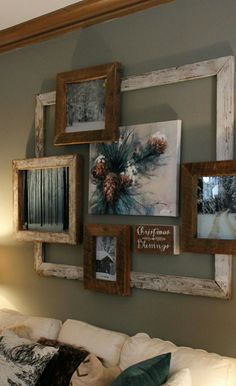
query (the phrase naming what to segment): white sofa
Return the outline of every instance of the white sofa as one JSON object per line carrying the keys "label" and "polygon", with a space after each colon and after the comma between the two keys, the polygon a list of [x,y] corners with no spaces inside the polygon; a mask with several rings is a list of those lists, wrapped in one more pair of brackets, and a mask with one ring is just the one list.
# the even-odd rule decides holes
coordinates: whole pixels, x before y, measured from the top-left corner
{"label": "white sofa", "polygon": [[139,333],[134,336],[130,337],[122,333],[99,328],[84,322],[75,320],[67,320],[63,323],[59,320],[48,318],[36,317],[24,315],[12,310],[4,309],[0,309],[0,329],[11,327],[20,323],[30,327],[32,334],[32,338],[37,339],[44,337],[50,339],[57,339],[62,342],[82,346],[91,352],[103,359],[106,366],[118,366],[123,370],[135,363],[164,353],[171,352],[170,376],[178,371],[182,369],[189,369],[191,374],[192,386],[236,386],[236,359],[228,357],[224,357],[214,353],[209,353],[203,350],[184,347],[178,347],[170,342],[155,338],[150,338],[146,333]]}

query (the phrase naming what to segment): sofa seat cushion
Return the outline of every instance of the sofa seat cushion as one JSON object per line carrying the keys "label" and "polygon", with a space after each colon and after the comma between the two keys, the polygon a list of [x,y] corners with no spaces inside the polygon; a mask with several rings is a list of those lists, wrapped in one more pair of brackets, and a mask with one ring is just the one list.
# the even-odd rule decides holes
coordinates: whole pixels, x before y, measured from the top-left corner
{"label": "sofa seat cushion", "polygon": [[4,309],[0,309],[0,329],[2,330],[11,327],[19,325],[23,325],[29,328],[31,332],[31,338],[36,341],[42,337],[50,339],[55,339],[57,338],[62,325],[61,321],[53,318],[33,316],[24,315],[16,311],[12,310]]}
{"label": "sofa seat cushion", "polygon": [[212,385],[217,386],[236,386],[236,359],[225,357],[202,350],[185,347],[178,347],[170,342],[155,338],[150,338],[147,334],[139,333],[132,337],[128,338],[123,347],[121,354],[119,366],[120,366],[122,370],[133,364],[151,357],[165,353],[170,352],[172,353],[170,368],[170,376],[184,368],[189,368],[191,373],[192,382],[192,386],[208,386]]}
{"label": "sofa seat cushion", "polygon": [[83,347],[90,352],[103,359],[105,366],[116,366],[119,361],[121,349],[123,345],[127,338],[127,335],[117,332],[115,332],[97,327],[84,322],[73,320],[67,320],[63,325],[59,334],[58,340],[65,343],[72,344]]}
{"label": "sofa seat cushion", "polygon": [[126,386],[130,385],[135,386],[161,386],[167,379],[169,371],[171,354],[167,353],[168,354],[163,354],[146,360],[133,365],[124,370],[112,384],[112,386]]}

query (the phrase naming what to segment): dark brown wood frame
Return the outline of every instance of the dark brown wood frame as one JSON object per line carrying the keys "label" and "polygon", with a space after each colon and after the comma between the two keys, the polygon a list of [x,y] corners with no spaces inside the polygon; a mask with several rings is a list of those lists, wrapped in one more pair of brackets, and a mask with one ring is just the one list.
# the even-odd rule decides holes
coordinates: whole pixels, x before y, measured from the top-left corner
{"label": "dark brown wood frame", "polygon": [[[78,154],[74,155],[54,156],[20,160],[13,160],[13,220],[14,237],[19,240],[26,241],[34,241],[58,243],[75,244],[81,241],[82,235],[80,223],[81,223],[81,180],[82,162],[81,158]],[[58,167],[69,167],[69,199],[68,218],[69,222],[67,231],[61,232],[55,232],[27,230],[23,230],[22,217],[22,204],[24,199],[22,185],[22,171],[29,170],[55,168]]]}
{"label": "dark brown wood frame", "polygon": [[[85,226],[84,237],[84,284],[85,288],[111,294],[115,294],[125,296],[130,294],[130,227],[127,225],[106,225],[90,224]],[[116,272],[117,276],[116,282],[96,279],[95,274],[95,258],[96,248],[95,239],[100,236],[108,236],[115,237],[117,241]]]}
{"label": "dark brown wood frame", "polygon": [[39,42],[55,36],[61,35],[76,29],[82,28],[129,14],[162,4],[174,1],[175,0],[85,0],[47,14],[28,21],[1,31],[0,32],[0,53],[27,45]]}
{"label": "dark brown wood frame", "polygon": [[[119,137],[119,122],[120,100],[121,67],[121,66],[118,62],[106,64],[58,74],[57,77],[56,104],[55,129],[54,145],[65,145],[98,142],[113,141],[117,141]],[[106,81],[105,104],[105,125],[104,130],[83,131],[71,132],[65,132],[66,120],[66,85],[72,83],[82,83],[88,81],[95,80],[98,79],[103,79]]]}
{"label": "dark brown wood frame", "polygon": [[236,240],[221,239],[199,238],[197,236],[197,196],[198,178],[205,176],[232,176],[236,175],[236,161],[218,161],[214,162],[205,162],[182,164],[182,205],[181,203],[182,210],[181,235],[181,248],[183,252],[209,253],[226,254],[236,254]]}

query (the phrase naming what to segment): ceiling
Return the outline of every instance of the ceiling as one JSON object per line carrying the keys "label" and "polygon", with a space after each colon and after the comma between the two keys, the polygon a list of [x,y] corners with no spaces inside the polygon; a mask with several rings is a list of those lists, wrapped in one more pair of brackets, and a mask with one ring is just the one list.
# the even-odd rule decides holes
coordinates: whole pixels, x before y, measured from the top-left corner
{"label": "ceiling", "polygon": [[48,13],[72,4],[77,3],[82,0],[0,0],[1,17],[0,18],[0,30],[2,30],[15,25],[34,18]]}

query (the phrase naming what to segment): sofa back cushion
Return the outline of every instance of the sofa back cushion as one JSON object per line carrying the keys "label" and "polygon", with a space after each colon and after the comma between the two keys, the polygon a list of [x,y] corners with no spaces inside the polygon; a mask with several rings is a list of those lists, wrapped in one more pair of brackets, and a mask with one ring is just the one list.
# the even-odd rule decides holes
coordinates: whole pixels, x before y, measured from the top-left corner
{"label": "sofa back cushion", "polygon": [[58,340],[65,343],[72,344],[83,347],[90,352],[103,359],[106,366],[116,366],[119,361],[121,349],[124,343],[127,338],[127,335],[117,332],[115,332],[97,327],[84,322],[73,320],[67,320],[63,325],[59,334]]}
{"label": "sofa back cushion", "polygon": [[213,353],[208,353],[207,351],[198,349],[194,349],[187,347],[180,347],[173,353],[171,365],[170,374],[184,367],[188,367],[191,372],[192,382],[192,386],[207,386],[211,385],[218,386],[236,386],[236,359],[221,356],[217,354]]}
{"label": "sofa back cushion", "polygon": [[172,353],[170,369],[170,376],[176,372],[184,368],[189,368],[191,373],[192,382],[192,386],[236,386],[236,359],[225,357],[215,354],[209,353],[203,350],[194,349],[186,347],[178,347],[170,342],[155,338],[151,339],[147,334],[141,333],[127,339],[122,349],[119,366],[123,370],[133,364],[160,354],[170,352]]}
{"label": "sofa back cushion", "polygon": [[0,329],[6,329],[20,324],[29,327],[30,331],[30,337],[36,341],[42,337],[50,339],[57,339],[60,330],[63,323],[59,320],[51,318],[34,316],[30,316],[24,315],[16,311],[12,310],[4,309],[0,309]]}
{"label": "sofa back cushion", "polygon": [[176,350],[176,346],[173,343],[156,338],[152,339],[145,333],[139,333],[134,336],[127,339],[122,349],[121,354],[119,366],[122,371],[134,364],[161,354],[170,352],[172,353]]}
{"label": "sofa back cushion", "polygon": [[192,386],[191,373],[189,369],[188,368],[184,368],[172,374],[162,386]]}

